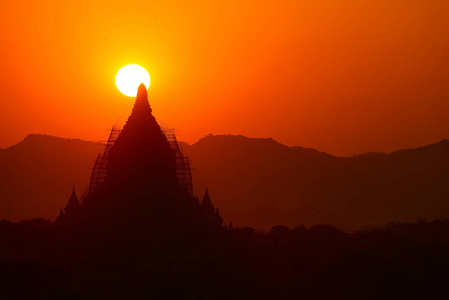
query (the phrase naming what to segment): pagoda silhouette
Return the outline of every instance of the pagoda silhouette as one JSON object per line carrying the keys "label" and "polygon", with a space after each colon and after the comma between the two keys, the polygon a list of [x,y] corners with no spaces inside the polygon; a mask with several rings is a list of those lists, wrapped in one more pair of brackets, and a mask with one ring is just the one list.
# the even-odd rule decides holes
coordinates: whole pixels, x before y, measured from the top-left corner
{"label": "pagoda silhouette", "polygon": [[195,230],[212,227],[219,229],[222,225],[222,220],[217,209],[215,209],[206,190],[204,200],[200,203],[198,198],[193,195],[192,180],[189,160],[183,154],[172,129],[161,128],[152,113],[145,85],[142,83],[138,88],[136,100],[130,116],[122,130],[113,127],[103,154],[99,154],[92,171],[89,187],[79,201],[74,190],[65,209],[61,211],[56,223],[81,223],[90,224],[95,223],[95,227],[103,225],[110,228],[112,223],[122,229],[131,226],[134,231],[138,228],[176,228],[180,227]]}
{"label": "pagoda silhouette", "polygon": [[218,267],[215,262],[226,261],[225,240],[226,230],[217,208],[213,205],[207,189],[201,202],[193,193],[189,159],[184,156],[172,129],[161,128],[153,115],[145,86],[141,84],[138,88],[136,100],[130,116],[122,129],[113,127],[104,151],[98,155],[92,171],[89,187],[79,199],[73,189],[67,204],[54,223],[53,233],[56,242],[49,260],[58,262],[75,274],[76,290],[89,299],[143,299],[143,295],[152,295],[158,299],[180,299],[187,293],[200,300],[205,291],[197,282],[208,282],[209,286],[218,278],[207,275],[214,274],[228,278],[231,271],[227,265]]}

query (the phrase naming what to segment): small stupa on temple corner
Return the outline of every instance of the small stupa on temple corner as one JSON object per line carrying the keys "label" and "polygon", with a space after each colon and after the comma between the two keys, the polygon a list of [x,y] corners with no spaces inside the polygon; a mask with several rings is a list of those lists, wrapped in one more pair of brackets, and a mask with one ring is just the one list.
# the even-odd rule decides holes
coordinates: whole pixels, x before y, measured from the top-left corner
{"label": "small stupa on temple corner", "polygon": [[68,202],[64,209],[61,209],[59,215],[60,218],[64,216],[65,215],[70,217],[77,214],[79,211],[81,207],[79,203],[79,200],[77,196],[75,191],[75,187],[73,187],[72,190],[72,192],[68,200]]}

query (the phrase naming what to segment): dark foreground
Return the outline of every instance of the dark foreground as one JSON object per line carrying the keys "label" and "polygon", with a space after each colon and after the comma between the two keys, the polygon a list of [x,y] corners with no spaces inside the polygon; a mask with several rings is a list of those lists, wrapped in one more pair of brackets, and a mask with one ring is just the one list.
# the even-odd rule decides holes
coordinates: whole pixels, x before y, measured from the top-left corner
{"label": "dark foreground", "polygon": [[308,228],[299,226],[291,230],[281,225],[266,233],[249,228],[225,228],[221,230],[198,228],[182,230],[170,228],[147,228],[139,233],[135,225],[125,228],[118,224],[109,228],[69,227],[39,219],[17,223],[2,221],[0,225],[0,236],[2,243],[0,254],[0,299],[444,299],[449,293],[449,220],[426,222],[392,224],[388,229],[360,232],[348,234],[328,225],[320,225]]}

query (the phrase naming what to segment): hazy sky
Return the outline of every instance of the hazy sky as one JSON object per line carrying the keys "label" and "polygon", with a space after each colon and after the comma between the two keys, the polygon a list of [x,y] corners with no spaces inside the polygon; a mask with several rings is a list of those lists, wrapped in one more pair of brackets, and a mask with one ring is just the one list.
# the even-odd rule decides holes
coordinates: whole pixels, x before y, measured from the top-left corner
{"label": "hazy sky", "polygon": [[149,71],[152,80],[149,95],[154,114],[158,120],[176,129],[179,139],[192,143],[207,134],[240,134],[252,137],[271,137],[284,144],[310,147],[337,155],[349,155],[370,151],[389,151],[433,143],[449,136],[449,0],[363,1],[316,0],[272,1],[74,1],[17,1],[1,0],[0,5],[1,68],[0,89],[0,147],[7,147],[18,142],[30,133],[43,133],[65,137],[99,140],[106,139],[112,124],[126,121],[133,104],[133,99],[122,95],[115,86],[115,75],[121,66],[132,63],[141,65]]}

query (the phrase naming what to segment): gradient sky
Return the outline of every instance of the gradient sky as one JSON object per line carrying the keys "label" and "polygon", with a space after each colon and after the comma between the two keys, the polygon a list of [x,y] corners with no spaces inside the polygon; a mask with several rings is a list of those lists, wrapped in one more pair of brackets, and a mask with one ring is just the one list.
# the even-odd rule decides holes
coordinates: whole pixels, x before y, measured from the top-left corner
{"label": "gradient sky", "polygon": [[18,142],[30,133],[42,133],[65,137],[93,140],[105,140],[113,123],[125,122],[133,104],[133,99],[122,95],[115,86],[115,74],[123,65],[135,63],[145,67],[151,75],[150,100],[156,118],[177,130],[178,139],[192,143],[207,134],[240,134],[252,137],[271,137],[284,144],[310,147],[336,155],[346,156],[369,151],[390,151],[433,143],[449,136],[449,1],[423,0],[385,1],[345,0],[245,1],[60,1],[19,1],[1,0],[0,5],[0,100],[0,147],[7,147]]}

